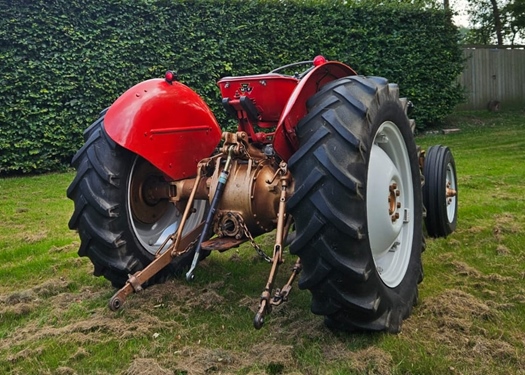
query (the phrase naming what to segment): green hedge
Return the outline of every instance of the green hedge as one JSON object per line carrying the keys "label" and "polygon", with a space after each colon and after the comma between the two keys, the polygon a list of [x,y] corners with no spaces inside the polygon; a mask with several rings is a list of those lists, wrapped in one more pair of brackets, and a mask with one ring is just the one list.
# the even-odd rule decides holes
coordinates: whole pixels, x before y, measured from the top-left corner
{"label": "green hedge", "polygon": [[215,112],[222,125],[228,123],[219,105],[220,99],[216,82],[221,76],[262,73],[287,63],[310,59],[317,54],[347,63],[361,74],[383,76],[400,85],[402,95],[410,98],[416,106],[414,114],[419,127],[438,121],[452,110],[462,97],[461,91],[454,83],[462,68],[457,29],[452,25],[449,14],[436,10],[421,10],[410,6],[382,7],[343,5],[341,1],[218,0],[214,1],[163,0],[13,0],[0,3],[0,174],[45,172],[67,166],[73,154],[82,145],[82,131],[127,88],[144,79],[162,76],[167,69],[177,70],[181,80],[202,95]]}

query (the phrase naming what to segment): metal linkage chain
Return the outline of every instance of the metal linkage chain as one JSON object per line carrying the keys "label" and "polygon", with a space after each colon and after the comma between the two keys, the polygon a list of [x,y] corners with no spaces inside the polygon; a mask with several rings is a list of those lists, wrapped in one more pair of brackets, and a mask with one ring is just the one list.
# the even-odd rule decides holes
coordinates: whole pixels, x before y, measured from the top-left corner
{"label": "metal linkage chain", "polygon": [[270,263],[273,261],[272,258],[267,255],[255,241],[249,230],[246,225],[242,217],[239,216],[238,219],[246,237],[248,237],[253,248],[254,248],[258,255],[262,257],[266,262]]}

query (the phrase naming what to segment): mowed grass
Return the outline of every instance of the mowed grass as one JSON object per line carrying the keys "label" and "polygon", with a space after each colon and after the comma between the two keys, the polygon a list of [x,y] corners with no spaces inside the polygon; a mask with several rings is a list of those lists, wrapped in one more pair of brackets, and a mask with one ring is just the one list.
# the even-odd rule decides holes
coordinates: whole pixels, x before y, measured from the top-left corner
{"label": "mowed grass", "polygon": [[[13,374],[443,374],[525,374],[525,183],[525,114],[521,112],[481,113],[459,113],[450,119],[449,126],[461,128],[461,132],[444,136],[439,133],[417,136],[417,143],[425,148],[436,143],[451,146],[457,166],[459,191],[459,218],[457,232],[445,239],[428,239],[424,254],[425,278],[420,287],[420,301],[398,335],[334,333],[325,328],[321,318],[309,312],[309,293],[294,288],[289,302],[275,309],[261,330],[252,329],[253,316],[270,267],[260,260],[249,246],[212,256],[200,264],[193,284],[178,278],[147,289],[142,293],[130,296],[124,308],[117,313],[109,311],[106,305],[114,290],[105,279],[93,277],[90,260],[77,257],[78,237],[66,227],[74,206],[64,194],[74,174],[68,173],[29,177],[0,179],[0,373]],[[296,259],[286,253],[286,263],[280,268],[279,285],[284,283]],[[272,234],[257,239],[269,253],[272,247]]]}

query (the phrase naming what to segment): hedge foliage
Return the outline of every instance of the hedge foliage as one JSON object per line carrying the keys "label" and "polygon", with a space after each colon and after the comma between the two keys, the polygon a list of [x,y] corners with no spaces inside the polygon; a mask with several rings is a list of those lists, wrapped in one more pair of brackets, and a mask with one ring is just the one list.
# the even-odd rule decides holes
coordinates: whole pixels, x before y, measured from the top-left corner
{"label": "hedge foliage", "polygon": [[383,76],[400,85],[402,95],[410,98],[416,106],[414,116],[420,126],[437,121],[452,110],[462,97],[461,90],[453,84],[462,67],[457,30],[453,25],[449,14],[438,10],[423,10],[401,4],[396,7],[351,5],[339,0],[300,1],[296,0],[218,0],[214,1],[164,0],[8,0],[0,3],[0,174],[45,172],[66,166],[82,142],[82,132],[97,116],[100,110],[108,106],[125,90],[141,80],[162,76],[167,69],[176,69],[181,80],[202,95],[217,115],[220,122],[226,124],[216,83],[221,76],[262,73],[291,62],[310,59],[318,54],[347,63],[361,74]]}

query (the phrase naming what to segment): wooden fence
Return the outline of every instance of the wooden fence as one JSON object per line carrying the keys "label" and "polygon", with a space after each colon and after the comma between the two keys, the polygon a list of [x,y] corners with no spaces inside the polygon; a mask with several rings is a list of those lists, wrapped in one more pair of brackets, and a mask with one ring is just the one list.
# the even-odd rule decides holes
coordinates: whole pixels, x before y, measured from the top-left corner
{"label": "wooden fence", "polygon": [[458,109],[486,109],[489,102],[498,102],[502,108],[520,106],[525,108],[525,46],[516,47],[474,46],[463,48],[463,53],[466,60],[466,66],[458,81],[466,89],[467,102],[459,106]]}

